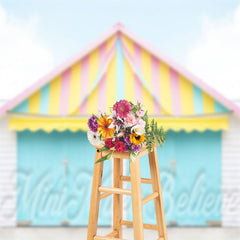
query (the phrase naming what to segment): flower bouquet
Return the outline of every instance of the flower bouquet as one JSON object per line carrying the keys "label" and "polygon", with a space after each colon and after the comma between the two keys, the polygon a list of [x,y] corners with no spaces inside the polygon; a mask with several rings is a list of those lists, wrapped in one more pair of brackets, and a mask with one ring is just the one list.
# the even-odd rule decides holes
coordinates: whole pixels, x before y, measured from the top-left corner
{"label": "flower bouquet", "polygon": [[121,152],[129,152],[129,157],[131,161],[134,161],[141,149],[144,144],[150,153],[155,143],[161,146],[165,140],[165,133],[162,127],[159,128],[156,121],[153,118],[150,122],[148,116],[147,111],[144,111],[144,106],[140,103],[134,104],[126,100],[121,100],[116,102],[111,110],[111,114],[100,113],[97,115],[93,115],[89,118],[88,123],[89,129],[87,134],[90,142],[93,146],[101,147],[99,151],[103,151],[110,150],[110,153],[100,159],[95,163],[111,159],[114,151]]}

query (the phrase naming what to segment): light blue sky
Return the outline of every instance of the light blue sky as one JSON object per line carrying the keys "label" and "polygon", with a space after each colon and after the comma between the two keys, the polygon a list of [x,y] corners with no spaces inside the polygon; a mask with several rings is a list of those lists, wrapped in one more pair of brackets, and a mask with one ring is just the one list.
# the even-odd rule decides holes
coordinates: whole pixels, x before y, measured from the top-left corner
{"label": "light blue sky", "polygon": [[204,16],[207,16],[212,19],[219,19],[231,14],[240,3],[238,0],[144,0],[100,0],[102,1],[84,0],[43,0],[39,1],[31,0],[23,0],[19,1],[13,0],[4,0],[0,2],[8,12],[21,19],[27,19],[33,15],[38,17],[38,27],[39,33],[44,42],[53,53],[55,58],[56,63],[60,63],[78,51],[110,28],[115,23],[120,21],[127,27],[141,37],[152,44],[160,50],[182,64],[185,65],[185,54],[191,45],[195,43],[201,33],[201,23]]}
{"label": "light blue sky", "polygon": [[[0,61],[0,79],[9,79],[1,82],[0,99],[9,99],[47,73],[50,69],[66,60],[108,30],[117,22],[121,22],[130,30],[188,69],[228,97],[234,99],[240,99],[239,89],[240,85],[236,79],[240,79],[240,74],[238,68],[240,60],[240,0],[106,0],[26,0],[0,0],[0,4],[7,17],[1,19],[1,10],[0,14],[0,37],[3,32],[3,42],[0,38],[0,51],[5,52],[4,61]],[[36,36],[24,28],[34,19],[33,28],[36,32]],[[4,27],[1,30],[1,22]]]}

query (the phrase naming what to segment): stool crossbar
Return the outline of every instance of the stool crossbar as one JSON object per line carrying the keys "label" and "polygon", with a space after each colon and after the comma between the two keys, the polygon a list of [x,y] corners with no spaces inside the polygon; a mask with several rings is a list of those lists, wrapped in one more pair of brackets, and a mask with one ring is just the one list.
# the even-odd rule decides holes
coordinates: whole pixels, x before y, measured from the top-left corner
{"label": "stool crossbar", "polygon": [[[114,152],[113,155],[113,187],[108,187],[102,186],[103,162],[100,162],[94,165],[91,202],[90,209],[89,219],[87,240],[105,240],[109,239],[114,240],[126,240],[122,238],[122,226],[128,226],[133,227],[134,235],[134,240],[144,240],[144,236],[143,232],[144,228],[158,231],[158,240],[167,240],[167,235],[161,187],[159,168],[158,163],[156,146],[154,146],[151,153],[149,155],[147,149],[143,147],[137,158],[136,158],[134,162],[130,162],[130,176],[123,176],[123,159],[129,159],[129,154],[125,152],[120,153]],[[100,200],[112,195],[113,195],[113,231],[109,234],[105,236],[97,236],[97,228]],[[143,223],[142,206],[152,200],[154,200],[157,224],[155,225]],[[129,221],[123,220],[123,194],[132,196],[132,201],[133,221]],[[145,178],[141,178],[140,171],[140,158],[148,153],[151,176],[151,179]],[[141,184],[152,184],[153,193],[142,199],[141,188]],[[95,162],[103,156],[109,153],[109,151],[100,152],[96,148]],[[131,190],[127,189],[123,189],[123,182],[131,182]]]}

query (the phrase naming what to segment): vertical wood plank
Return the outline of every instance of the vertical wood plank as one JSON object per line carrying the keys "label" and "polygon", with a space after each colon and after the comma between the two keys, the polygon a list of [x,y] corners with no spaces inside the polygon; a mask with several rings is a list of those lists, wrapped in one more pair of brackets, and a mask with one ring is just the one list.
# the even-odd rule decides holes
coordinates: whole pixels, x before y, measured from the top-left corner
{"label": "vertical wood plank", "polygon": [[[93,240],[95,235],[96,235],[97,231],[98,218],[99,210],[100,197],[100,193],[98,189],[101,186],[102,182],[103,166],[103,162],[101,162],[94,165],[93,179],[92,186],[92,191],[90,209],[89,218],[88,231],[87,240]],[[101,158],[101,153],[97,152],[97,149],[96,151],[95,158],[95,162],[99,159]]]}
{"label": "vertical wood plank", "polygon": [[153,150],[149,155],[149,159],[150,169],[152,180],[152,184],[153,192],[158,192],[159,194],[160,195],[156,198],[154,200],[156,215],[157,224],[158,228],[159,239],[162,239],[167,240],[167,235],[166,224],[165,219],[163,202],[161,186],[160,175],[158,161],[157,154],[157,150],[155,146]]}
{"label": "vertical wood plank", "polygon": [[140,159],[136,157],[135,161],[130,163],[131,184],[132,194],[132,202],[133,220],[134,236],[134,240],[143,240],[144,238],[143,225],[142,205],[141,186],[140,164]]}
{"label": "vertical wood plank", "polygon": [[[113,230],[118,232],[116,233],[118,233],[116,237],[118,238],[122,238],[122,226],[120,223],[122,219],[123,209],[123,195],[121,194],[114,194],[113,197]],[[113,187],[116,188],[122,188],[123,186],[122,182],[120,179],[120,177],[123,173],[123,159],[118,158],[114,158],[114,166],[113,183]]]}

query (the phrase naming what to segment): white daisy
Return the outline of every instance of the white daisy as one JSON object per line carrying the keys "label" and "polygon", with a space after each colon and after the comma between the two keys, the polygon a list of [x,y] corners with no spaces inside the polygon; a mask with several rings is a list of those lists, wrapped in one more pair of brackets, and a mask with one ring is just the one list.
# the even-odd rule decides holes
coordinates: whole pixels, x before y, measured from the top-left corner
{"label": "white daisy", "polygon": [[103,144],[103,141],[100,140],[100,134],[99,132],[95,132],[97,133],[90,131],[92,130],[88,130],[87,135],[89,142],[93,145],[97,146]]}

